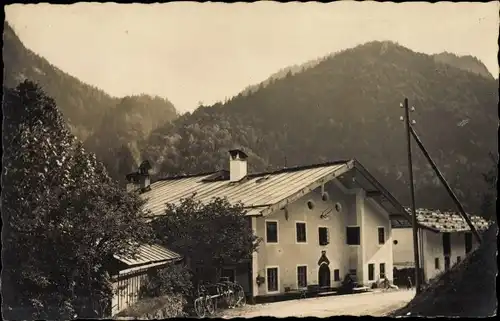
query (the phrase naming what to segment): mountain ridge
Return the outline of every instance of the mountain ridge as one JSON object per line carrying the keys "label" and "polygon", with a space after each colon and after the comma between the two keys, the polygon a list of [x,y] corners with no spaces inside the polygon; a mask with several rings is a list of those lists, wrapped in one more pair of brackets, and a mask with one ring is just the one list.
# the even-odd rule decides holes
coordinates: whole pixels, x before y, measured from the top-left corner
{"label": "mountain ridge", "polygon": [[[139,162],[139,153],[134,146],[154,129],[178,117],[178,113],[173,104],[165,98],[143,94],[124,97],[113,97],[97,87],[85,83],[55,66],[45,59],[24,46],[12,27],[4,20],[4,27],[3,38],[4,86],[15,87],[18,83],[27,78],[39,84],[54,99],[63,114],[72,133],[82,141],[88,150],[95,153],[107,166],[112,177],[118,180],[122,180],[122,176],[133,169],[135,162]],[[121,170],[110,164],[119,150],[129,155],[128,160]],[[113,139],[107,138],[104,144],[95,139],[99,132],[113,133]],[[112,121],[114,117],[120,121]],[[127,147],[132,150],[126,151]]]}

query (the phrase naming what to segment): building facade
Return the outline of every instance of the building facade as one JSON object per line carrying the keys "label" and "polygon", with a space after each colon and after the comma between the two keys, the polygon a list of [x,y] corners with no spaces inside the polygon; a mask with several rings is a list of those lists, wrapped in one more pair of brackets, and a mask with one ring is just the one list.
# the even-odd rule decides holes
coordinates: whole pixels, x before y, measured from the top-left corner
{"label": "building facade", "polygon": [[[417,212],[417,220],[419,224],[419,242],[420,264],[424,274],[424,280],[428,282],[465,258],[465,256],[476,249],[479,244],[475,239],[465,221],[458,213],[450,212],[444,212],[419,209]],[[396,269],[415,268],[414,260],[412,228],[408,225],[398,226],[393,223],[393,237],[394,265]],[[470,216],[475,227],[480,231],[487,229],[488,223],[483,219],[477,216]]]}
{"label": "building facade", "polygon": [[138,186],[147,200],[146,208],[154,215],[163,215],[166,203],[178,204],[180,199],[194,195],[195,200],[207,202],[217,197],[225,198],[232,204],[243,203],[255,234],[262,239],[258,251],[254,253],[250,263],[228,267],[222,273],[241,284],[249,295],[255,298],[282,294],[288,291],[313,285],[328,288],[338,287],[347,274],[354,276],[358,283],[368,286],[384,278],[392,280],[393,262],[393,249],[391,219],[408,220],[409,216],[403,207],[355,159],[314,165],[282,169],[278,171],[254,174],[247,173],[246,153],[234,149],[230,154],[229,171],[169,178],[146,185]]}

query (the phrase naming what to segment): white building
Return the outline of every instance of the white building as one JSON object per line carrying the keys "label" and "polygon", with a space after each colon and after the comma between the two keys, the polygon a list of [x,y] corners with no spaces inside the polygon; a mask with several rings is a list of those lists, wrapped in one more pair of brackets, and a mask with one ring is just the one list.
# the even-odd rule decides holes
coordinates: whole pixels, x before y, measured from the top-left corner
{"label": "white building", "polygon": [[[475,249],[478,244],[474,238],[467,223],[458,213],[434,211],[422,209],[417,209],[417,219],[419,226],[419,241],[421,268],[423,268],[424,277],[426,282],[433,278],[442,272],[447,270],[452,266],[464,258],[467,254]],[[414,268],[413,238],[411,225],[407,222],[399,222],[395,219],[392,223],[393,237],[393,247],[394,267],[397,269]],[[488,228],[488,223],[480,217],[476,216],[470,216],[471,220],[478,231],[483,231]]]}
{"label": "white building", "polygon": [[393,263],[393,237],[390,220],[409,220],[409,215],[388,191],[356,160],[347,160],[314,165],[282,169],[277,171],[253,174],[247,172],[247,155],[239,150],[231,150],[229,157],[229,171],[221,171],[208,174],[193,175],[162,179],[152,183],[138,186],[143,191],[142,196],[148,200],[146,207],[154,215],[164,215],[165,203],[178,204],[181,199],[194,195],[195,199],[205,203],[216,197],[226,198],[232,204],[241,202],[244,206],[255,234],[264,240],[248,264],[227,267],[223,274],[239,282],[251,297],[258,298],[277,295],[296,289],[312,285],[331,289],[339,286],[345,275],[349,273],[355,276],[359,283],[369,286],[385,276],[392,281]]}

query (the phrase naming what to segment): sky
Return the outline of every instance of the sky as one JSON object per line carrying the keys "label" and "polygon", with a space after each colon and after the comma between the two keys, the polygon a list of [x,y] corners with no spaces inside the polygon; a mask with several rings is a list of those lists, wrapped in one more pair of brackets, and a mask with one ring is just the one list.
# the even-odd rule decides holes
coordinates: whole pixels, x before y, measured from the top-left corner
{"label": "sky", "polygon": [[150,4],[81,3],[70,5],[34,4],[28,5],[13,4],[5,7],[6,19],[26,46],[62,70],[117,97],[143,93],[168,98],[181,113],[194,110],[200,102],[206,105],[232,97],[250,85],[259,83],[278,70],[291,65],[298,64],[373,40],[391,40],[418,52],[432,54],[446,51],[461,55],[473,55],[480,59],[494,76],[498,77],[497,45],[499,22],[499,3],[428,3],[424,2],[394,3],[360,2],[342,1],[325,4],[312,2],[282,4],[269,1],[255,3],[213,3],[175,2],[164,4]]}

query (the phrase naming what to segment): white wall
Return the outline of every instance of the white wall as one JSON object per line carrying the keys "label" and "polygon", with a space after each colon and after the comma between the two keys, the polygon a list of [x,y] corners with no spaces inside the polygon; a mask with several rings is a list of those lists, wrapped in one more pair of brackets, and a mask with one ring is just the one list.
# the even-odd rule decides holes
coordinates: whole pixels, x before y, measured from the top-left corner
{"label": "white wall", "polygon": [[[445,271],[445,260],[443,250],[443,233],[438,233],[425,229],[422,230],[423,242],[423,250],[421,253],[423,262],[423,266],[426,282]],[[393,245],[394,265],[399,268],[404,265],[414,267],[413,247],[412,228],[402,228],[400,229],[393,229],[393,239],[398,241],[398,245]],[[457,257],[460,256],[463,261],[466,255],[465,250],[465,232],[450,233],[451,250],[450,257],[450,268],[457,263]],[[439,268],[435,269],[435,259],[439,258]],[[473,242],[473,248],[478,245]]]}
{"label": "white wall", "polygon": [[393,252],[394,264],[397,268],[412,267],[414,266],[413,240],[412,229],[410,228],[396,228],[392,230],[393,243],[397,241],[397,244],[393,244]]}
{"label": "white wall", "polygon": [[[363,227],[364,241],[363,280],[363,284],[370,284],[379,279],[380,269],[379,271],[380,263],[385,263],[385,274],[388,279],[392,281],[393,279],[393,250],[391,226],[388,213],[373,200],[365,200]],[[379,245],[378,238],[378,227],[383,227],[385,230],[385,242],[383,245]],[[368,279],[368,264],[374,264],[374,275],[375,277],[373,281]]]}
{"label": "white wall", "polygon": [[[326,255],[330,262],[331,287],[339,286],[340,282],[334,282],[334,269],[339,269],[341,281],[349,269],[349,255],[345,232],[348,218],[355,216],[355,195],[346,195],[335,185],[330,182],[325,185],[325,190],[329,195],[329,200],[324,202],[321,198],[321,187],[288,205],[288,221],[285,217],[285,211],[279,210],[265,217],[259,217],[255,219],[257,236],[264,238],[259,248],[258,252],[254,257],[254,286],[258,287],[255,282],[256,274],[266,277],[266,266],[279,266],[279,292],[284,292],[285,287],[297,288],[297,277],[296,273],[297,265],[307,265],[307,278],[308,284],[318,284],[318,262],[324,249],[326,251]],[[278,244],[266,244],[265,239],[265,220],[278,220]],[[307,244],[296,244],[296,221],[306,222]],[[318,227],[329,227],[330,244],[324,246],[319,245]],[[259,295],[267,295],[267,283],[263,283],[255,292]],[[319,218],[322,213],[331,210],[329,220]],[[311,211],[306,204],[309,200],[313,201],[315,206]],[[335,209],[335,205],[338,201],[342,207],[340,214]]]}
{"label": "white wall", "polygon": [[[307,278],[308,284],[318,284],[319,260],[324,249],[330,262],[331,286],[336,287],[340,286],[343,279],[350,269],[356,269],[358,282],[368,285],[368,263],[375,263],[375,280],[379,279],[379,263],[385,263],[386,276],[391,280],[393,279],[392,248],[392,239],[390,222],[388,218],[388,213],[375,203],[366,200],[364,194],[361,190],[353,191],[346,191],[333,182],[328,182],[324,187],[329,196],[329,201],[322,201],[320,187],[296,201],[288,205],[288,221],[285,217],[285,211],[281,210],[275,212],[268,216],[253,218],[256,234],[264,239],[253,259],[253,268],[254,296],[274,294],[267,292],[267,282],[257,287],[256,280],[257,275],[267,277],[266,267],[279,267],[279,293],[285,292],[285,287],[297,288],[297,265],[307,265]],[[273,220],[278,221],[278,244],[265,244],[265,220]],[[360,226],[361,246],[350,246],[346,244],[346,226]],[[296,244],[296,232],[295,225],[297,221],[306,222],[307,236],[307,244]],[[329,227],[330,244],[324,246],[319,245],[318,227]],[[378,246],[378,226],[385,227],[386,243]],[[320,218],[321,213],[331,210],[330,217],[327,221]],[[339,269],[340,281],[334,281],[334,269]],[[340,213],[336,212],[335,205],[338,201],[342,208]],[[315,205],[312,210],[308,208],[307,203],[311,199]]]}

